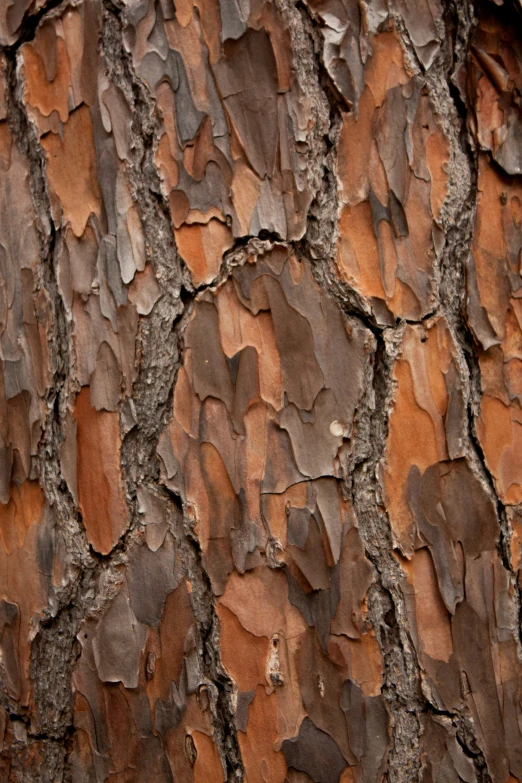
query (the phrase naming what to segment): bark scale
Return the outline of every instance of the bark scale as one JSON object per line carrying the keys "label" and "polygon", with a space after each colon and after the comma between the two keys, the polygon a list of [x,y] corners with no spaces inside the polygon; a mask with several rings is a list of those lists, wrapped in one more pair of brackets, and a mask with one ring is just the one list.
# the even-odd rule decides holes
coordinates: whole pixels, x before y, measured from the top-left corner
{"label": "bark scale", "polygon": [[522,49],[519,3],[424,0],[231,0],[13,0],[0,8],[2,90],[0,94],[0,778],[9,782],[325,783],[522,781],[520,539],[522,535],[522,314],[519,307],[522,236]]}

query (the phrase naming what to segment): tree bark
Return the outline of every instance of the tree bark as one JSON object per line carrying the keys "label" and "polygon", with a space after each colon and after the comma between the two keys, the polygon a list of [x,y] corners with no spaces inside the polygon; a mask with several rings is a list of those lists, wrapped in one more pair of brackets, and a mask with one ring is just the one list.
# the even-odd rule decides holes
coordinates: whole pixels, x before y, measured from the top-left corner
{"label": "tree bark", "polygon": [[0,780],[83,783],[357,783],[522,781],[520,540],[522,535],[522,313],[520,306],[522,233],[522,19],[518,0],[274,0],[4,0],[0,9],[1,74],[0,127]]}

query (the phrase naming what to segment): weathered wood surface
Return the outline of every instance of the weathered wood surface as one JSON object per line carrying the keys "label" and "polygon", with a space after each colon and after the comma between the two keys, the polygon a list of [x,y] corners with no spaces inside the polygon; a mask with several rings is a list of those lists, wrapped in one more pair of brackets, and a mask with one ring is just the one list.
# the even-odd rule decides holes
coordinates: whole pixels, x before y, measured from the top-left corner
{"label": "weathered wood surface", "polygon": [[283,783],[522,782],[521,582],[522,480],[522,17],[516,0],[394,0],[1,0],[0,125],[0,780],[21,783]]}

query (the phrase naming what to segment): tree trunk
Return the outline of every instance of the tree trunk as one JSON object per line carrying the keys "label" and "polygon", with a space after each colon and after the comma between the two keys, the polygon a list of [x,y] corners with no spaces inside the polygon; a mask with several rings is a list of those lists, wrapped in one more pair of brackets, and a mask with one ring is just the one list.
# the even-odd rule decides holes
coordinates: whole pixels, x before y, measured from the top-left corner
{"label": "tree trunk", "polygon": [[0,650],[0,780],[59,783],[329,783],[522,781],[522,703],[519,564],[522,533],[522,122],[522,20],[516,0],[389,0],[3,0],[0,10],[3,90],[0,105]]}

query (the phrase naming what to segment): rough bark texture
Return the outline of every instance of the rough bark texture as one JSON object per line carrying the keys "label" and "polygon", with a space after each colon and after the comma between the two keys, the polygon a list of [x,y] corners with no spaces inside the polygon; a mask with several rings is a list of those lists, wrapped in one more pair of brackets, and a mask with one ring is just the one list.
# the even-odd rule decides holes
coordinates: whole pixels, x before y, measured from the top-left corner
{"label": "rough bark texture", "polygon": [[21,783],[237,783],[522,782],[522,709],[520,545],[522,530],[522,22],[518,2],[443,0],[4,0],[0,5],[1,72],[0,115],[0,780]]}

